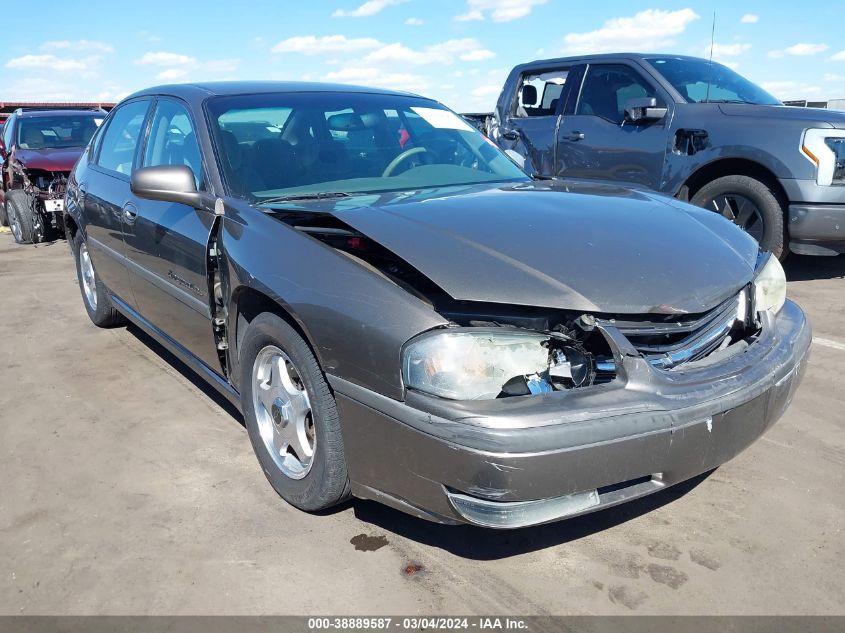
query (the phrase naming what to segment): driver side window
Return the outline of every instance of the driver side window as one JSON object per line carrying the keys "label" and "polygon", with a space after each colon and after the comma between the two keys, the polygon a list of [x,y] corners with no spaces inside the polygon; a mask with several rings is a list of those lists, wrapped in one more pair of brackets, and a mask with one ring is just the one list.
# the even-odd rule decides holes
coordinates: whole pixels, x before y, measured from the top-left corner
{"label": "driver side window", "polygon": [[600,117],[620,125],[624,120],[625,105],[629,99],[644,97],[657,97],[655,89],[632,68],[621,64],[608,64],[604,65],[591,65],[588,69],[584,82],[576,111],[576,115],[592,115]]}

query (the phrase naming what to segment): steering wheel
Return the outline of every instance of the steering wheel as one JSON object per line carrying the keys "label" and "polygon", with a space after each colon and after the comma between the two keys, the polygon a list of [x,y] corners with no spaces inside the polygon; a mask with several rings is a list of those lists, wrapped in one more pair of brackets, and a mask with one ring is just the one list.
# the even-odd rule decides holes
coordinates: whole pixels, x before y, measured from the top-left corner
{"label": "steering wheel", "polygon": [[382,177],[389,177],[401,163],[414,155],[429,152],[425,147],[415,147],[404,151],[398,155],[387,165],[382,174]]}

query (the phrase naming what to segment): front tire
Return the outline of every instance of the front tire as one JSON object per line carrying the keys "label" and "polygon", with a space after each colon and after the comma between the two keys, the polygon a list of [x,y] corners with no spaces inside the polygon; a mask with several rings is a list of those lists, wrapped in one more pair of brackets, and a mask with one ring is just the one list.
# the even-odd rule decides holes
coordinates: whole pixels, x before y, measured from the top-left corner
{"label": "front tire", "polygon": [[262,313],[249,324],[239,351],[241,395],[246,426],[253,448],[266,477],[278,494],[290,504],[304,511],[319,511],[338,504],[350,496],[347,469],[338,413],[334,398],[317,361],[306,342],[287,322],[272,313]]}
{"label": "front tire", "polygon": [[18,244],[26,244],[33,243],[33,216],[34,212],[32,208],[31,199],[24,191],[16,189],[7,192],[6,199],[7,219],[12,233],[15,240]]}
{"label": "front tire", "polygon": [[78,229],[72,243],[79,285],[84,306],[89,317],[96,326],[103,328],[115,327],[126,323],[125,317],[116,310],[111,303],[107,289],[96,273],[88,249],[81,233]]}
{"label": "front tire", "polygon": [[788,242],[786,238],[784,210],[775,192],[763,182],[747,176],[732,175],[719,178],[705,185],[694,194],[690,202],[695,205],[719,213],[739,226],[757,240],[763,250],[769,251],[782,260],[788,255]]}

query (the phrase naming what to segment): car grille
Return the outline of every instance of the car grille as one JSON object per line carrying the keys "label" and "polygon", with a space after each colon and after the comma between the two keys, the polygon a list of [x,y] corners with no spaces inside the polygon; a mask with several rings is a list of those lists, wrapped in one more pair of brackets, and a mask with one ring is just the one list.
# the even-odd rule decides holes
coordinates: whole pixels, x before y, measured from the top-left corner
{"label": "car grille", "polygon": [[718,350],[725,349],[731,345],[748,337],[752,330],[749,288],[745,288],[738,294],[705,313],[696,315],[674,315],[656,320],[652,317],[628,320],[615,319],[607,322],[620,331],[643,356],[655,367],[661,369],[670,369],[686,363],[701,360]]}

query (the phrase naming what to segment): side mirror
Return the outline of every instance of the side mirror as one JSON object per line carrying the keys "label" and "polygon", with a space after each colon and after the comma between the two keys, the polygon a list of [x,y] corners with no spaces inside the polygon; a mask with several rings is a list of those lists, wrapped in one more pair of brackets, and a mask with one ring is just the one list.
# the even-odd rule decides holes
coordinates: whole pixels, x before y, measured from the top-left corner
{"label": "side mirror", "polygon": [[630,98],[625,105],[625,122],[644,122],[660,120],[667,114],[668,109],[665,107],[657,107],[657,98],[651,97]]}
{"label": "side mirror", "polygon": [[185,204],[197,208],[202,208],[207,194],[197,191],[194,175],[189,167],[182,165],[163,165],[161,166],[143,167],[134,171],[131,177],[130,184],[131,191],[140,198]]}

